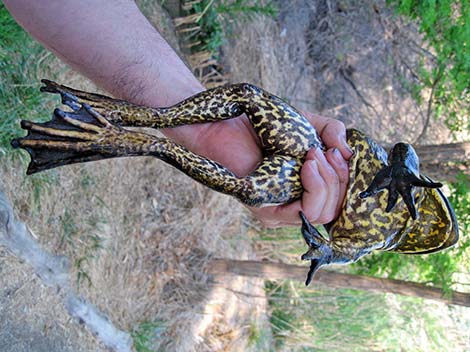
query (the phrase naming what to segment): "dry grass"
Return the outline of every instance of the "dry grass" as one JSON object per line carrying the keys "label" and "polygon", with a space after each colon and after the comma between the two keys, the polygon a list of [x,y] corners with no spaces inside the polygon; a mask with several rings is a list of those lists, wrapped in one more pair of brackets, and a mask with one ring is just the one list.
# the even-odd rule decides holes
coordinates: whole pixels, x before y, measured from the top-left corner
{"label": "dry grass", "polygon": [[[253,256],[249,243],[245,236],[247,217],[242,207],[233,199],[208,190],[162,162],[151,158],[135,158],[98,162],[61,168],[30,177],[25,177],[25,166],[18,160],[3,159],[0,167],[1,183],[8,197],[13,201],[21,219],[31,226],[43,246],[56,253],[66,255],[74,265],[74,273],[80,292],[122,329],[133,330],[140,322],[164,321],[165,331],[156,344],[169,351],[206,351],[221,350],[235,344],[241,351],[247,344],[247,325],[258,318],[253,313],[258,302],[240,299],[236,292],[254,291],[262,298],[264,293],[258,281],[245,279],[215,283],[204,273],[210,259],[216,257],[247,259]],[[47,77],[77,88],[90,91],[99,91],[94,85],[48,54],[44,59],[48,66],[38,70],[37,79]],[[141,2],[143,10],[162,33],[174,33],[169,19],[160,14],[164,13],[155,2]],[[38,290],[34,296],[39,302],[48,302],[48,292]],[[166,34],[173,46],[178,45],[171,35]],[[261,299],[260,307],[266,303]]]}
{"label": "dry grass", "polygon": [[[374,2],[373,6],[370,1],[335,1],[325,0],[314,2],[303,0],[295,0],[282,5],[278,20],[260,17],[250,23],[238,27],[230,44],[224,47],[225,65],[230,68],[232,82],[246,81],[257,84],[286,99],[299,108],[342,120],[347,126],[360,129],[381,141],[389,143],[400,140],[411,142],[415,141],[422,129],[426,117],[425,104],[418,106],[412,97],[410,84],[405,81],[413,81],[413,74],[418,68],[419,61],[425,52],[413,24],[406,23],[393,16],[384,1]],[[437,143],[449,140],[450,132],[439,122],[433,120],[427,134],[421,143]],[[422,96],[425,102],[429,92],[424,91]]]}
{"label": "dry grass", "polygon": [[[156,160],[135,158],[72,166],[49,172],[41,177],[24,177],[24,165],[7,161],[2,164],[1,176],[9,197],[13,199],[22,219],[28,223],[46,248],[69,257],[75,265],[74,275],[81,278],[80,292],[103,311],[121,328],[129,330],[141,321],[163,320],[167,327],[163,340],[159,341],[168,350],[190,351],[198,343],[208,346],[199,350],[213,350],[210,346],[222,344],[216,336],[226,329],[242,329],[250,320],[253,307],[252,303],[242,301],[230,290],[244,292],[249,283],[246,279],[224,284],[228,289],[214,284],[204,272],[209,259],[216,256],[241,259],[252,258],[250,247],[243,234],[246,217],[241,207],[231,198],[212,192],[173,169]],[[37,184],[42,177],[40,192],[36,192]],[[227,344],[234,342],[229,338]],[[233,325],[227,324],[232,319]]]}

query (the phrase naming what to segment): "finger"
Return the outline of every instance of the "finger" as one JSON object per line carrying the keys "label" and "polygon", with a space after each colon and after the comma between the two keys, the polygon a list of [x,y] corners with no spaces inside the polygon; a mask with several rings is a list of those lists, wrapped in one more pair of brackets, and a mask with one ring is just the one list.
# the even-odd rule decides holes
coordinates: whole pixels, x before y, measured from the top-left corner
{"label": "finger", "polygon": [[[316,221],[323,224],[331,221],[335,218],[337,207],[338,201],[339,203],[340,186],[339,178],[334,169],[328,162],[324,154],[321,150],[316,150],[314,156],[318,164],[318,169],[321,177],[324,182],[324,189],[326,194],[320,214],[317,218]],[[317,188],[314,192],[318,192]]]}
{"label": "finger", "polygon": [[[301,201],[302,210],[310,222],[319,223],[322,212],[326,202],[328,199],[328,188],[326,183],[319,170],[324,168],[324,165],[320,166],[320,162],[318,159],[312,160],[307,159],[304,163],[301,170],[301,180],[304,190]],[[316,151],[314,151],[315,157],[316,159]],[[307,158],[311,156],[308,154]],[[310,151],[309,154],[313,154]],[[319,153],[322,154],[321,150]]]}
{"label": "finger", "polygon": [[337,149],[333,148],[328,150],[325,154],[325,156],[328,162],[335,171],[338,176],[339,182],[339,193],[337,205],[336,207],[335,218],[338,216],[342,208],[348,185],[349,181],[349,169],[348,164]]}
{"label": "finger", "polygon": [[249,207],[253,215],[262,223],[264,227],[273,228],[289,226],[297,226],[301,224],[301,221],[298,214],[301,209],[301,204],[300,200],[291,203],[277,206],[271,206],[260,208]]}
{"label": "finger", "polygon": [[346,133],[346,129],[344,124],[340,121],[335,119],[325,117],[307,112],[304,112],[304,114],[317,131],[324,144],[329,148],[338,148],[344,158],[347,160],[352,156],[353,152],[347,143]]}
{"label": "finger", "polygon": [[[286,205],[272,207],[256,208],[251,208],[252,212],[262,223],[265,227],[275,227],[297,225],[301,223],[298,213],[300,209],[312,223],[327,223],[334,219],[337,212],[337,207],[340,190],[339,183],[339,178],[333,167],[329,165],[327,160],[320,149],[312,149],[307,155],[301,171],[301,178],[304,191],[301,201],[297,201]],[[339,162],[338,170],[343,168]]]}
{"label": "finger", "polygon": [[305,215],[311,222],[316,223],[321,214],[327,195],[327,187],[319,172],[316,160],[311,160],[316,150],[313,150],[307,154],[307,159],[304,163],[301,170],[301,179],[304,190],[302,199],[288,204],[283,205],[259,208],[251,208],[253,214],[267,227],[276,227],[302,224],[299,215],[299,211],[303,211]]}

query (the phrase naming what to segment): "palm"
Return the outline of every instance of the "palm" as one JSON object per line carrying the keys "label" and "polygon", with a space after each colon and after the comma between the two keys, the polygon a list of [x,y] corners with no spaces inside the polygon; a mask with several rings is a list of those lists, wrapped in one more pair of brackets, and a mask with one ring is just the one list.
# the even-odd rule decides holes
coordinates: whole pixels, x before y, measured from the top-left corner
{"label": "palm", "polygon": [[[301,200],[285,205],[260,208],[250,208],[254,215],[267,226],[274,227],[299,224],[298,212],[301,210],[314,215],[309,217],[317,222],[327,223],[337,216],[345,195],[348,178],[347,161],[352,154],[346,144],[344,125],[338,121],[317,116],[308,113],[304,113],[318,131],[321,131],[320,135],[327,148],[337,148],[343,157],[339,160],[333,156],[332,149],[328,150],[324,156],[310,156],[310,151],[306,160],[318,158],[321,169],[321,173],[313,174],[307,170],[302,176],[302,182],[306,191],[313,187],[312,192]],[[211,159],[221,163],[239,176],[244,176],[250,173],[262,159],[262,150],[257,137],[247,119],[243,117],[236,119],[202,125],[198,137],[199,144],[192,146],[192,150]],[[327,175],[327,171],[335,171],[331,178]],[[337,181],[337,185],[331,185],[333,179]]]}
{"label": "palm", "polygon": [[199,143],[195,151],[211,159],[219,162],[239,176],[244,176],[250,173],[262,159],[262,152],[256,135],[250,130],[249,123],[245,124],[241,118],[236,120],[230,120],[207,124],[199,136]]}

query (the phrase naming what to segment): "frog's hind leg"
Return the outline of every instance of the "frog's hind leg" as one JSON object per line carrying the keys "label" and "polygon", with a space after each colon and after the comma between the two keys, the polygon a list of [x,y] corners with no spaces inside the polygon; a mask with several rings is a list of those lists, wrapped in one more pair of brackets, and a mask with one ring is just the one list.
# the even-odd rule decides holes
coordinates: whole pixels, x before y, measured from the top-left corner
{"label": "frog's hind leg", "polygon": [[116,99],[102,95],[81,91],[47,80],[41,80],[44,84],[40,91],[45,92],[60,94],[62,98],[62,103],[77,111],[81,108],[82,104],[88,105],[112,123],[121,126],[162,128],[217,121],[239,117],[247,109],[242,109],[250,100],[248,96],[246,85],[242,84],[215,88],[210,90],[204,91],[170,107],[149,107],[133,104],[123,100]]}
{"label": "frog's hind leg", "polygon": [[121,126],[163,128],[218,121],[235,118],[245,113],[261,141],[264,150],[268,153],[282,152],[294,156],[303,156],[310,148],[322,145],[315,130],[301,113],[297,111],[279,98],[251,84],[243,83],[220,87],[204,91],[170,107],[151,107],[141,106],[105,96],[81,91],[43,79],[44,85],[40,91],[61,94],[62,102],[76,111],[80,109],[82,104],[87,104],[113,124]]}
{"label": "frog's hind leg", "polygon": [[160,109],[161,120],[167,122],[172,126],[186,124],[210,122],[234,118],[245,113],[260,140],[264,151],[269,154],[280,153],[302,158],[311,147],[320,147],[321,143],[315,130],[303,115],[281,99],[251,84],[245,83],[241,83],[217,88],[202,92],[171,107]]}
{"label": "frog's hind leg", "polygon": [[126,130],[112,124],[86,104],[76,111],[69,112],[56,109],[52,120],[45,123],[35,123],[28,121],[21,121],[22,128],[28,131],[27,136],[15,139],[11,143],[14,148],[24,148],[32,157],[26,173],[30,174],[64,165],[117,157],[140,156],[151,156],[156,157],[177,168],[195,180],[217,191],[234,196],[251,205],[259,205],[249,197],[253,192],[253,183],[247,178],[239,178],[229,170],[218,163],[193,153],[181,146],[166,138],[162,138],[139,132]]}
{"label": "frog's hind leg", "polygon": [[27,175],[64,165],[108,158],[117,156],[118,150],[114,151],[110,147],[106,152],[102,149],[99,141],[101,131],[113,126],[99,114],[94,115],[90,114],[91,108],[86,105],[74,112],[65,112],[59,109],[55,109],[52,120],[44,123],[39,123],[23,120],[21,122],[21,127],[29,132],[26,137],[13,139],[11,145],[15,148],[23,148],[30,154],[31,160],[28,166]]}
{"label": "frog's hind leg", "polygon": [[104,95],[86,92],[69,87],[49,80],[44,79],[40,81],[45,85],[40,88],[41,92],[46,92],[56,94],[60,94],[62,99],[63,104],[68,106],[75,111],[79,111],[83,105],[88,105],[110,122],[116,125],[123,126],[146,127],[154,127],[156,118],[158,120],[159,112],[158,108],[148,107],[130,103],[126,101],[109,97]]}
{"label": "frog's hind leg", "polygon": [[389,212],[394,208],[398,200],[398,196],[401,195],[406,206],[412,218],[416,220],[417,216],[417,212],[412,192],[413,187],[437,188],[442,187],[441,183],[431,181],[419,175],[419,159],[411,145],[403,143],[399,143],[395,145],[390,154],[389,159],[390,164],[379,171],[368,188],[359,194],[360,198],[365,198],[374,195],[382,190],[387,189],[389,193],[386,211]]}

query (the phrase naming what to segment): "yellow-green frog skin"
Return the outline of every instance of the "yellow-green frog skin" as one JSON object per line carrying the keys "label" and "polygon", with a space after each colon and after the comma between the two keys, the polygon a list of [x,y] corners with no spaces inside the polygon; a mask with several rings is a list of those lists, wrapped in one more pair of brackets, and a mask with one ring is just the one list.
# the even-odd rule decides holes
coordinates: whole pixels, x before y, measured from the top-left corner
{"label": "yellow-green frog skin", "polygon": [[[323,145],[316,131],[302,114],[279,98],[253,85],[244,83],[217,88],[200,93],[171,107],[163,108],[144,107],[101,95],[79,91],[44,79],[42,91],[61,94],[63,103],[70,107],[72,111],[55,110],[52,120],[45,123],[22,121],[22,127],[28,131],[28,136],[12,140],[12,146],[26,149],[31,155],[28,174],[68,164],[125,156],[154,156],[176,167],[194,179],[215,190],[234,196],[247,205],[256,206],[287,203],[300,198],[303,191],[300,179],[300,170],[308,150]],[[388,159],[386,152],[376,143],[357,130],[347,130],[347,139],[354,152],[349,165],[350,178],[346,196],[341,213],[338,218],[327,226],[330,238],[324,240],[302,214],[302,233],[310,250],[301,257],[311,262],[307,285],[320,266],[331,263],[349,263],[374,250],[384,250],[405,253],[428,253],[449,247],[458,240],[457,223],[452,209],[444,195],[436,188],[441,185],[419,175],[417,156],[409,144],[397,144]],[[263,159],[252,173],[245,177],[238,177],[223,165],[193,153],[170,140],[135,131],[125,130],[122,126],[162,128],[234,118],[242,114],[246,114],[260,140],[263,151]],[[389,191],[377,193],[385,188]]]}

